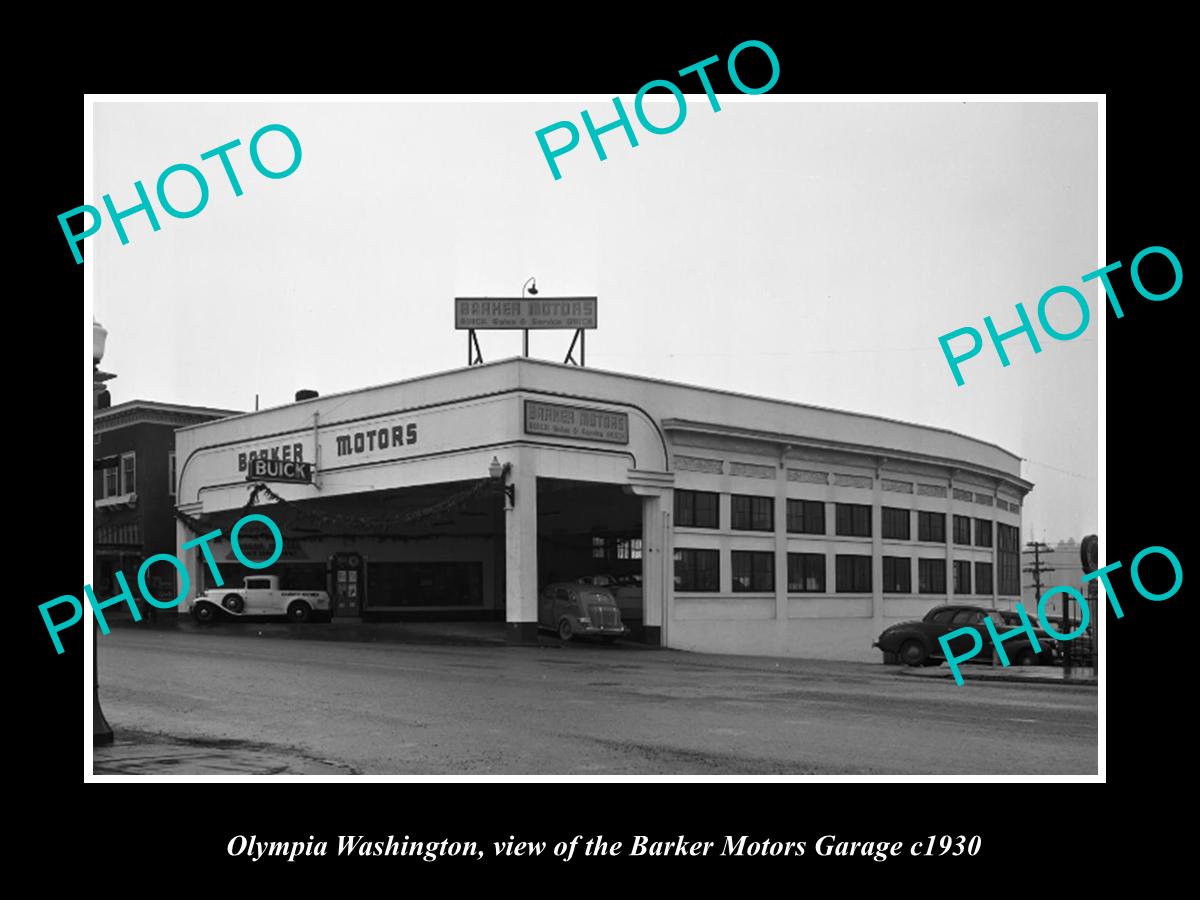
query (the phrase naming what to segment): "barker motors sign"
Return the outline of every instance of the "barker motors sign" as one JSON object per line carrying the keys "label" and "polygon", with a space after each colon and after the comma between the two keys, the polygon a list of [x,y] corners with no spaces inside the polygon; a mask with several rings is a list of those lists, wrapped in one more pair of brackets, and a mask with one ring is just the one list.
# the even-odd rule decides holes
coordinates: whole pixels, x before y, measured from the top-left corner
{"label": "barker motors sign", "polygon": [[312,484],[313,464],[297,460],[288,460],[265,457],[258,457],[248,461],[247,472],[247,481],[268,481]]}
{"label": "barker motors sign", "polygon": [[459,330],[474,329],[485,330],[534,329],[595,329],[597,325],[597,298],[593,296],[582,297],[536,298],[455,298],[455,328]]}

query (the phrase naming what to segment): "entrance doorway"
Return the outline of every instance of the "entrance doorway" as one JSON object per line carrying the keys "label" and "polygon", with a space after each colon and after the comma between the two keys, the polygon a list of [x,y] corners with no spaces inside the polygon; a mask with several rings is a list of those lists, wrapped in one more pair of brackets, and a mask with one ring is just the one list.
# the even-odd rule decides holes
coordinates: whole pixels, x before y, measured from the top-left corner
{"label": "entrance doorway", "polygon": [[622,622],[630,628],[629,640],[644,641],[642,568],[643,564],[642,498],[626,493],[619,485],[538,478],[538,578],[539,592],[549,584],[585,580],[612,593],[620,609]]}

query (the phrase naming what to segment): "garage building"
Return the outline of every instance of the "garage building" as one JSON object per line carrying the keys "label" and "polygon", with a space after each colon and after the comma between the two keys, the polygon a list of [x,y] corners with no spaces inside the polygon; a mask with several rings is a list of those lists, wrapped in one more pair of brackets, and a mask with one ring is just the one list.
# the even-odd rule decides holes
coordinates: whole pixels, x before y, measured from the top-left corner
{"label": "garage building", "polygon": [[[1032,484],[1020,477],[1020,458],[998,446],[947,431],[898,421],[526,358],[515,358],[295,403],[180,429],[176,434],[178,497],[177,552],[193,577],[183,608],[212,581],[198,549],[182,549],[203,528],[228,530],[248,510],[267,514],[283,529],[284,553],[271,569],[286,589],[329,589],[336,614],[365,621],[446,618],[494,620],[520,643],[536,637],[539,592],[546,584],[601,573],[641,581],[640,596],[625,614],[637,640],[686,650],[856,660],[879,659],[870,644],[884,627],[950,601],[1009,607],[1020,594],[1020,509]],[[270,537],[246,527],[239,544],[252,559],[271,555]],[[247,478],[258,458],[271,459],[270,477],[312,472],[310,484]],[[229,584],[245,575],[226,540],[212,546]]]}

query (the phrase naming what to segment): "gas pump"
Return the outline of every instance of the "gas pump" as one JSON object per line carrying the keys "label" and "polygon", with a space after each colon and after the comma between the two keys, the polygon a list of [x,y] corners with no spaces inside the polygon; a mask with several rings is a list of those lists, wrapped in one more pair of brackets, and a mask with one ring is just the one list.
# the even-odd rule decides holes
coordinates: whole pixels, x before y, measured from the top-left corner
{"label": "gas pump", "polygon": [[361,554],[350,552],[334,553],[330,558],[330,575],[332,610],[332,616],[336,618],[347,617],[360,617],[365,599],[365,576],[366,560]]}

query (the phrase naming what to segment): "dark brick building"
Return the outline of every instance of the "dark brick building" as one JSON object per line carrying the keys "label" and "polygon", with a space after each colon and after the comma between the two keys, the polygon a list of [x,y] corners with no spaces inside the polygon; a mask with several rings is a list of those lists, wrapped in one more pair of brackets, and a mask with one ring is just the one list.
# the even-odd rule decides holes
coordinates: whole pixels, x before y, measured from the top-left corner
{"label": "dark brick building", "polygon": [[[235,415],[236,411],[135,400],[94,411],[94,505],[93,586],[98,599],[106,599],[119,592],[114,573],[122,571],[146,617],[163,612],[150,607],[138,596],[136,575],[143,560],[158,553],[175,554],[176,534],[174,513],[176,488],[175,429]],[[167,599],[176,595],[174,571],[163,562],[151,568],[147,582],[156,596]],[[110,608],[109,613],[119,613],[123,605]]]}

